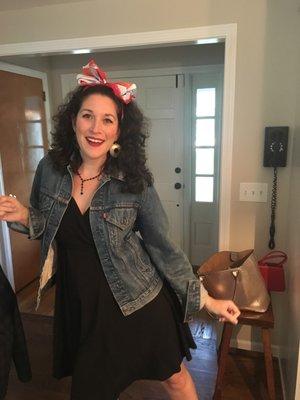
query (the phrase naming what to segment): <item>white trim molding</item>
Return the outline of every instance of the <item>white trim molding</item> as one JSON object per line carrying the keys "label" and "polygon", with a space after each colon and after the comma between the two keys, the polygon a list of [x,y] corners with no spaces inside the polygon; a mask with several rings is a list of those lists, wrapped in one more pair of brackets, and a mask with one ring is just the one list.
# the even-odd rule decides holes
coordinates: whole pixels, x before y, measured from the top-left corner
{"label": "white trim molding", "polygon": [[235,88],[236,72],[236,57],[237,35],[237,28],[236,24],[230,30],[225,42],[224,78],[223,99],[222,130],[221,138],[222,138],[221,150],[220,185],[220,204],[219,241],[219,250],[228,250],[230,245],[230,231],[231,213],[230,209],[231,205],[231,192],[232,170],[233,141],[234,121]]}
{"label": "white trim molding", "polygon": [[122,49],[145,46],[149,47],[161,45],[184,44],[196,44],[197,40],[210,38],[223,39],[231,38],[231,34],[236,33],[236,24],[227,24],[223,25],[218,25],[155,31],[151,31],[121,34],[100,36],[96,36],[80,38],[62,39],[43,41],[4,44],[0,45],[0,56],[22,55],[35,54],[46,54],[62,52],[70,52],[80,49],[91,49],[91,51],[99,50],[108,51],[114,49],[118,50]]}
{"label": "white trim molding", "polygon": [[[15,289],[13,270],[13,264],[11,246],[9,231],[6,221],[0,221],[0,239],[1,237],[0,246],[0,260],[1,264],[0,268],[2,267],[14,291]],[[3,175],[3,170],[2,166],[1,153],[0,155],[0,195],[5,195],[5,191]]]}
{"label": "white trim molding", "polygon": [[196,44],[198,40],[211,38],[215,38],[221,40],[225,40],[224,83],[222,134],[220,190],[219,246],[220,250],[229,249],[230,237],[230,223],[232,156],[234,112],[236,61],[237,23],[229,24],[183,28],[177,29],[110,35],[95,37],[90,37],[41,41],[20,43],[4,44],[0,45],[0,56],[39,54],[70,53],[74,50],[85,48],[91,49],[91,51],[109,51],[163,46]]}
{"label": "white trim molding", "polygon": [[[230,342],[230,347],[240,349],[251,351],[259,352],[263,353],[264,351],[262,342],[256,342],[237,338],[233,338]],[[279,351],[279,346],[277,345],[273,345],[271,346],[272,356],[273,356],[279,359],[280,358]]]}

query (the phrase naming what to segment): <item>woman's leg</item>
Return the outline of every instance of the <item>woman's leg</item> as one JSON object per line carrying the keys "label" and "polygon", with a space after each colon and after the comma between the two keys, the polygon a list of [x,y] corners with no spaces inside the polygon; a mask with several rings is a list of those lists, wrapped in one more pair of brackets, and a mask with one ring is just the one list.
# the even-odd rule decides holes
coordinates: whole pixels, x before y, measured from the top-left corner
{"label": "woman's leg", "polygon": [[198,398],[195,386],[191,376],[187,369],[183,363],[181,363],[181,371],[172,375],[171,377],[161,383],[163,384],[170,396],[171,400],[198,400]]}

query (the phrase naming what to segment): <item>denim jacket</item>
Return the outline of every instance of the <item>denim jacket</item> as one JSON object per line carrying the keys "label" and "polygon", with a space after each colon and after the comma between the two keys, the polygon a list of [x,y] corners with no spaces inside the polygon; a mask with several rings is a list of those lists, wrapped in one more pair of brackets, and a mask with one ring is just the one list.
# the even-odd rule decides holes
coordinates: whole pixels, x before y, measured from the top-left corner
{"label": "denim jacket", "polygon": [[[168,221],[158,196],[153,186],[146,187],[141,194],[122,193],[124,179],[121,174],[117,176],[104,176],[91,202],[89,214],[91,228],[95,244],[103,270],[114,297],[124,316],[129,315],[154,299],[162,287],[164,278],[168,281],[178,297],[183,310],[184,322],[191,321],[193,315],[201,308],[205,291],[201,286],[199,280],[194,274],[191,266],[186,256],[170,239],[168,235]],[[41,239],[41,273],[36,308],[38,308],[42,294],[53,278],[56,270],[56,255],[55,236],[71,197],[73,182],[71,168],[67,167],[65,174],[62,174],[55,169],[48,154],[40,161],[34,179],[30,198],[29,215],[29,229],[19,223],[9,223],[10,228],[22,233],[28,234],[29,239]]]}

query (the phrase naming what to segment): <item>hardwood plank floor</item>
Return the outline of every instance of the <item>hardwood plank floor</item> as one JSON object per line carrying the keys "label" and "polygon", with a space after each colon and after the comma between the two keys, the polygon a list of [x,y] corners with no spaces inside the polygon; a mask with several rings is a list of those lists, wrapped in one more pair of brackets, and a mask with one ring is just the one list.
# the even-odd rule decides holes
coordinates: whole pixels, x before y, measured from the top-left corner
{"label": "hardwood plank floor", "polygon": [[36,304],[36,299],[38,290],[39,280],[37,279],[24,288],[19,292],[17,294],[17,298],[20,312],[29,314],[49,316],[53,316],[54,305],[55,293],[55,285],[47,290],[44,294],[40,303],[40,305],[37,311],[35,310]]}
{"label": "hardwood plank floor", "polygon": [[[18,381],[14,367],[12,367],[6,400],[69,400],[71,378],[57,380],[51,376],[52,360],[52,317],[30,314],[22,314],[22,318],[26,335],[32,368],[33,378],[31,382],[25,383]],[[251,354],[239,351],[238,353],[230,356],[226,373],[223,398],[225,400],[241,399],[246,400],[267,400],[265,381],[264,364],[262,354]],[[197,349],[192,351],[193,360],[185,363],[195,382],[200,400],[211,400],[213,394],[217,368],[216,353],[216,342],[214,338],[203,339],[203,327],[201,321],[196,321],[191,324],[191,329],[197,345]],[[136,381],[121,394],[120,400],[165,400],[169,398],[160,382],[150,381]],[[277,360],[274,360],[277,397],[278,400],[282,399],[279,373]]]}

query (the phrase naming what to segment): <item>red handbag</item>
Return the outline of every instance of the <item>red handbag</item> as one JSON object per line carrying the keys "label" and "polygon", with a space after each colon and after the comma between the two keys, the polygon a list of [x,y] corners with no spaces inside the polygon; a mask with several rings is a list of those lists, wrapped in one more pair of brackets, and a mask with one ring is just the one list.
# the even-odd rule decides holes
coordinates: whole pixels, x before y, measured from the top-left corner
{"label": "red handbag", "polygon": [[266,286],[269,291],[278,291],[280,292],[285,290],[285,278],[283,265],[287,260],[287,254],[281,251],[271,251],[260,259],[258,261],[258,265],[261,273],[264,279]]}

